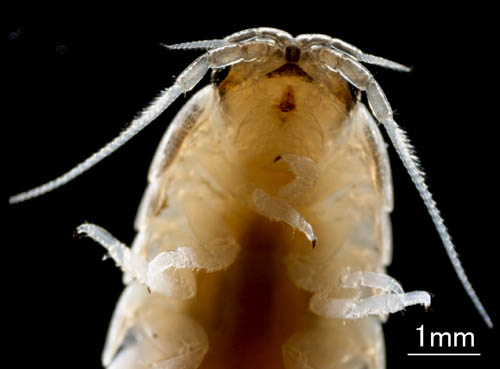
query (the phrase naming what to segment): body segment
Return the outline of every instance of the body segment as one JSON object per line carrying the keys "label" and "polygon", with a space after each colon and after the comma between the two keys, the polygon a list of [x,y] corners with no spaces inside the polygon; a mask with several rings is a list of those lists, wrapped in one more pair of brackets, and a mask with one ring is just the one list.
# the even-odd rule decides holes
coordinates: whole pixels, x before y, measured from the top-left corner
{"label": "body segment", "polygon": [[[112,369],[167,368],[298,368],[384,369],[384,342],[380,324],[386,315],[414,304],[430,305],[430,297],[425,291],[404,292],[400,284],[384,273],[391,260],[391,235],[389,214],[393,207],[391,176],[385,145],[374,118],[382,122],[422,196],[464,286],[487,322],[488,318],[462,270],[438,212],[412,156],[406,138],[392,118],[392,111],[379,85],[360,61],[403,71],[405,66],[366,54],[344,42],[321,35],[303,35],[296,38],[276,29],[261,28],[242,31],[225,39],[182,44],[178,48],[208,48],[207,52],[190,65],[164,93],[120,136],[83,163],[52,182],[11,198],[14,203],[42,194],[69,181],[108,155],[150,122],[181,94],[193,88],[208,69],[230,68],[226,79],[204,88],[191,98],[173,121],[155,155],[148,177],[149,182],[134,224],[138,232],[131,250],[101,228],[87,223],[77,229],[101,243],[124,272],[125,289],[113,317],[103,356],[103,365]],[[359,99],[359,91],[365,91],[372,114]]]}
{"label": "body segment", "polygon": [[[385,149],[377,143],[380,135],[369,113],[361,103],[356,103],[345,81],[335,72],[317,70],[316,66],[290,64],[279,57],[265,65],[263,71],[252,71],[254,78],[247,77],[248,65],[235,66],[220,86],[209,86],[200,91],[178,115],[174,123],[190,129],[173,157],[165,144],[159,147],[150,172],[150,182],[136,224],[139,232],[133,247],[134,251],[149,261],[162,252],[186,247],[199,256],[211,251],[213,245],[222,242],[227,250],[217,258],[222,265],[196,270],[190,268],[168,269],[164,278],[187,285],[182,292],[196,290],[195,296],[168,297],[144,294],[136,298],[144,301],[144,309],[155,309],[154,304],[174,321],[180,314],[191,319],[202,327],[207,337],[206,355],[200,368],[274,368],[331,367],[346,368],[368,365],[373,368],[382,368],[384,360],[382,331],[377,317],[370,316],[354,321],[325,317],[332,308],[325,306],[325,301],[350,299],[368,290],[362,287],[342,288],[340,281],[349,269],[382,273],[390,257],[390,235],[388,212],[392,206],[390,177]],[[304,227],[295,222],[295,210],[313,229],[317,242],[313,248]],[[141,324],[133,320],[127,323],[139,331]],[[129,289],[147,289],[133,282]],[[313,295],[317,304],[309,307]],[[192,368],[199,358],[193,355]],[[228,254],[228,264],[221,260]]]}

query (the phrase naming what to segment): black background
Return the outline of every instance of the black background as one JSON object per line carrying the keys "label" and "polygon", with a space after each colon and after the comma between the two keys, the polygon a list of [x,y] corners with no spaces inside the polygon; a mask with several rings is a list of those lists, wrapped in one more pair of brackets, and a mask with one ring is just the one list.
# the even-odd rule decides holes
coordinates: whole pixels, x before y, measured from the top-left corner
{"label": "black background", "polygon": [[[100,355],[111,314],[122,287],[121,274],[111,261],[101,261],[105,250],[90,240],[73,238],[74,228],[85,220],[101,225],[129,245],[134,236],[133,219],[144,189],[149,162],[168,123],[190,95],[180,99],[152,125],[115,154],[67,186],[35,200],[7,207],[8,196],[48,181],[75,165],[113,138],[163,88],[170,85],[183,68],[200,53],[191,51],[169,51],[159,44],[204,39],[221,38],[233,32],[256,26],[275,26],[293,34],[324,33],[347,41],[367,52],[412,66],[414,72],[407,74],[370,67],[396,112],[396,120],[407,130],[427,173],[428,181],[472,283],[495,323],[500,324],[496,299],[498,292],[498,259],[494,254],[498,243],[497,136],[494,132],[498,121],[497,60],[493,56],[497,42],[491,9],[424,6],[377,9],[355,4],[347,8],[337,8],[335,3],[320,5],[309,2],[301,5],[281,4],[271,11],[268,4],[250,3],[212,4],[205,10],[194,4],[150,8],[148,12],[119,7],[108,13],[99,8],[66,10],[40,15],[35,23],[22,16],[27,10],[13,12],[2,35],[5,47],[3,128],[4,158],[3,181],[7,188],[2,199],[7,217],[2,259],[4,321],[9,350],[4,352],[20,361],[21,368],[45,365],[55,368],[100,368]],[[390,148],[395,190],[395,209],[393,213],[394,259],[388,273],[402,282],[405,290],[427,290],[434,296],[430,311],[417,306],[391,316],[385,325],[388,368],[441,368],[445,366],[493,367],[498,336],[483,323],[457,279],[424,206],[395,153]],[[464,349],[420,348],[416,328],[424,324],[426,331],[474,332],[477,347]],[[482,357],[452,358],[407,357],[407,352],[439,352],[480,352]]]}

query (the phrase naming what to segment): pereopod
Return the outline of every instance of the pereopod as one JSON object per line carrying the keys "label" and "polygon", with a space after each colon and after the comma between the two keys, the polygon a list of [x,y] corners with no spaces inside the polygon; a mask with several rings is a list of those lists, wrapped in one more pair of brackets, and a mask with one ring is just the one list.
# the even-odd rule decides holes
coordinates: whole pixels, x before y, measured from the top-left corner
{"label": "pereopod", "polygon": [[[11,202],[23,201],[55,189],[73,179],[113,152],[158,116],[183,93],[193,88],[208,71],[229,68],[228,76],[200,90],[183,107],[168,128],[150,168],[149,181],[135,224],[138,233],[131,250],[95,224],[82,224],[77,230],[101,243],[123,271],[126,287],[115,311],[103,355],[103,366],[114,369],[165,368],[361,368],[384,369],[384,342],[380,324],[388,314],[418,303],[429,307],[431,297],[425,291],[404,292],[400,284],[384,272],[391,259],[391,236],[389,214],[393,207],[391,175],[385,144],[376,122],[382,124],[427,207],[462,283],[488,325],[492,324],[467,279],[405,135],[393,119],[392,110],[382,90],[363,62],[406,72],[408,67],[365,53],[343,41],[323,35],[312,34],[295,37],[277,29],[259,28],[239,32],[220,40],[199,41],[169,46],[176,49],[206,49],[205,53],[193,62],[121,135],[71,171],[46,184],[11,198]],[[360,100],[362,92],[366,95],[369,109]]]}

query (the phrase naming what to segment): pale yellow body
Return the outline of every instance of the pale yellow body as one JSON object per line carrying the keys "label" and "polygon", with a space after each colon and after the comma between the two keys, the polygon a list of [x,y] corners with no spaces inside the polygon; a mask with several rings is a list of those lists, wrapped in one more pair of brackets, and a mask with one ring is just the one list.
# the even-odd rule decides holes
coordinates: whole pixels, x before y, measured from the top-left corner
{"label": "pale yellow body", "polygon": [[[138,345],[152,345],[174,357],[190,353],[192,360],[185,368],[271,369],[288,368],[359,368],[363,365],[378,369],[384,366],[383,338],[378,317],[367,317],[356,320],[333,319],[316,315],[309,307],[312,295],[349,299],[360,293],[370,293],[358,288],[340,288],[339,281],[346,269],[382,272],[389,259],[390,237],[387,217],[391,207],[390,200],[390,173],[384,171],[385,151],[381,153],[371,130],[375,126],[364,106],[354,100],[345,81],[333,72],[328,72],[306,62],[279,70],[286,62],[278,56],[264,65],[237,65],[218,87],[208,86],[197,94],[179,114],[177,119],[192,120],[190,134],[177,133],[181,138],[174,149],[161,144],[150,172],[150,183],[136,222],[139,233],[133,246],[134,251],[149,260],[162,252],[183,246],[206,253],[216,241],[234,238],[225,251],[229,260],[222,270],[169,269],[165,272],[178,287],[177,298],[147,293],[144,286],[132,281],[127,290],[141,290],[125,301],[127,318],[120,317],[120,329],[110,332],[107,349],[108,362],[127,330],[148,332]],[[317,167],[314,180],[290,188],[285,198],[313,227],[317,240],[314,248],[302,232],[265,214],[266,210],[255,205],[254,190],[263,191],[273,198],[280,198],[280,190],[298,179],[285,161],[278,159],[285,154],[293,154],[312,160]],[[112,368],[143,368],[129,361],[126,366],[119,356]],[[149,363],[155,362],[155,354],[143,359]],[[187,321],[179,324],[179,316]]]}
{"label": "pale yellow body", "polygon": [[[392,110],[380,86],[362,62],[400,71],[410,71],[403,65],[365,53],[344,41],[319,34],[292,35],[274,28],[257,28],[240,31],[223,39],[177,44],[170,48],[203,49],[207,51],[186,68],[173,83],[116,138],[80,164],[54,180],[10,198],[13,203],[36,197],[64,185],[119,148],[159,115],[182,94],[192,89],[210,69],[217,71],[230,66],[229,75],[219,83],[203,88],[183,107],[169,127],[150,167],[148,186],[136,219],[137,236],[131,250],[98,225],[83,223],[76,231],[98,241],[123,271],[126,288],[114,312],[102,360],[107,369],[385,369],[384,341],[380,325],[387,315],[415,304],[430,306],[430,295],[424,291],[404,292],[400,284],[384,272],[391,259],[391,236],[389,216],[393,206],[391,175],[385,144],[373,117],[382,124],[423,201],[462,284],[484,320],[491,328],[492,322],[468,281],[408,140],[394,120]],[[370,112],[358,98],[365,93]]]}

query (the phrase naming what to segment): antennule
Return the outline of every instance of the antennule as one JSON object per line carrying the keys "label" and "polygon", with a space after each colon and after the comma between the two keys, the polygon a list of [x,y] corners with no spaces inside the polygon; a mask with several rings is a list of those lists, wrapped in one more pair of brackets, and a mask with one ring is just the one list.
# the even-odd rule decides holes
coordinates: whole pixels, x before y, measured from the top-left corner
{"label": "antennule", "polygon": [[169,45],[165,44],[160,44],[169,49],[206,49],[208,50],[227,45],[228,41],[215,39],[216,40],[207,40],[187,42]]}
{"label": "antennule", "polygon": [[365,53],[358,48],[346,42],[339,39],[332,39],[331,46],[356,58],[360,62],[379,66],[384,68],[391,69],[396,71],[405,72],[410,72],[412,68],[396,62],[380,57]]}

